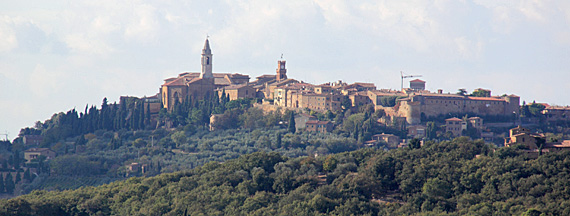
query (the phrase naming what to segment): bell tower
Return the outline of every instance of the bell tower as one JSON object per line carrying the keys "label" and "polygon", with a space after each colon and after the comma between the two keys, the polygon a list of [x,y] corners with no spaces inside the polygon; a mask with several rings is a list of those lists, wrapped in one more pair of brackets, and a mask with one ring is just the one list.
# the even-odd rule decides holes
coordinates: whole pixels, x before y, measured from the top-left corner
{"label": "bell tower", "polygon": [[286,71],[287,73],[286,65],[285,67],[286,61],[282,59],[284,58],[280,58],[283,60],[279,60],[278,63],[278,68],[276,70],[276,80],[279,81],[286,80],[287,78]]}
{"label": "bell tower", "polygon": [[213,56],[211,51],[209,41],[207,37],[201,56],[202,54],[201,61],[201,71],[200,78],[213,78],[212,69],[212,64],[213,60],[212,56]]}

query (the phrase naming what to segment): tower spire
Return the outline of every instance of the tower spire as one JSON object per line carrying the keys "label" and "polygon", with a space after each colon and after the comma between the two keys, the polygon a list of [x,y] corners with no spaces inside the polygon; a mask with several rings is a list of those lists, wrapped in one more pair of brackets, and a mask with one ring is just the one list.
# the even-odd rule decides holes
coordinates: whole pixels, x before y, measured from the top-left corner
{"label": "tower spire", "polygon": [[209,41],[209,36],[207,36],[202,52],[201,65],[202,65],[201,70],[200,78],[213,78],[212,69],[212,65],[213,57],[210,46]]}

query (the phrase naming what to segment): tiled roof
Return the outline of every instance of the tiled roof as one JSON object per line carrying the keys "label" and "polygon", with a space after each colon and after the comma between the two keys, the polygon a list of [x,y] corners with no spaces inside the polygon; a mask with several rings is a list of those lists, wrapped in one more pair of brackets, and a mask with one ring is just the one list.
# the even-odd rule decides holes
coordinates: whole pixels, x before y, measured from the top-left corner
{"label": "tiled roof", "polygon": [[310,120],[305,123],[307,124],[315,124],[324,125],[330,123],[330,121],[322,121],[314,120]]}
{"label": "tiled roof", "polygon": [[453,118],[449,118],[444,121],[463,121],[461,119],[454,117]]}
{"label": "tiled roof", "polygon": [[187,78],[182,77],[178,78],[177,78],[162,85],[165,86],[184,86],[186,84],[185,79]]}
{"label": "tiled roof", "polygon": [[425,81],[418,79],[414,79],[416,80],[412,80],[409,82],[418,82],[425,83]]}
{"label": "tiled roof", "polygon": [[484,101],[505,101],[505,100],[501,98],[491,97],[466,97],[471,100]]}

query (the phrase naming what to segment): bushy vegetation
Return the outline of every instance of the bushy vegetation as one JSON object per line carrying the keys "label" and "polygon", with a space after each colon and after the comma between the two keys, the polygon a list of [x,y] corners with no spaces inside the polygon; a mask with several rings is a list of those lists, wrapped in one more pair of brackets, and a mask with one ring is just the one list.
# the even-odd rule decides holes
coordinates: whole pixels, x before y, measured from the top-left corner
{"label": "bushy vegetation", "polygon": [[429,142],[418,148],[403,148],[389,151],[365,149],[320,157],[287,158],[276,153],[259,152],[245,155],[223,163],[211,162],[191,170],[171,173],[148,178],[136,177],[96,187],[84,187],[71,191],[38,191],[9,200],[0,200],[0,215],[17,214],[92,215],[326,215],[410,215],[414,214],[439,215],[520,215],[524,213],[555,215],[570,215],[570,186],[567,182],[570,166],[569,152],[549,153],[534,159],[514,148],[496,149],[479,141],[470,141],[464,137],[453,140],[437,143]]}

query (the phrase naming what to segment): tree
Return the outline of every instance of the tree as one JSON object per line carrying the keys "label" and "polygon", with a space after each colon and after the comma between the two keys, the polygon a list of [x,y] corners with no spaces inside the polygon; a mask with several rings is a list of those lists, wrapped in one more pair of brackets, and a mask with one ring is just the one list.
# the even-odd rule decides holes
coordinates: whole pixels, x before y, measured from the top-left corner
{"label": "tree", "polygon": [[491,92],[487,90],[481,89],[477,89],[473,91],[470,95],[470,96],[479,97],[489,97],[491,96]]}
{"label": "tree", "polygon": [[178,131],[171,135],[171,139],[173,140],[177,147],[179,147],[187,142],[187,138],[184,132],[185,131]]}
{"label": "tree", "polygon": [[465,96],[467,93],[466,89],[461,88],[463,89],[458,89],[457,95]]}
{"label": "tree", "polygon": [[13,178],[10,172],[8,172],[8,173],[5,177],[5,181],[4,179],[5,185],[5,189],[6,193],[11,194],[13,194],[15,188],[15,184],[13,180]]}
{"label": "tree", "polygon": [[537,117],[541,115],[543,110],[545,109],[545,106],[541,104],[537,103],[533,103],[529,105],[528,106],[529,111],[533,117]]}
{"label": "tree", "polygon": [[294,112],[290,112],[289,123],[288,127],[288,131],[291,133],[295,133],[296,131],[296,125],[294,116]]}
{"label": "tree", "polygon": [[26,171],[24,173],[24,180],[28,181],[26,182],[31,182],[32,180],[30,172],[30,169],[26,169]]}
{"label": "tree", "polygon": [[426,126],[426,137],[428,140],[432,140],[437,138],[437,128],[435,124],[435,122],[431,121],[426,123],[427,128]]}
{"label": "tree", "polygon": [[281,133],[277,133],[276,148],[281,148],[282,146],[282,137]]}
{"label": "tree", "polygon": [[5,187],[4,178],[3,180],[2,175],[0,175],[0,193],[4,193],[5,191]]}
{"label": "tree", "polygon": [[18,170],[16,174],[15,183],[16,184],[18,184],[21,180],[21,174],[19,170]]}
{"label": "tree", "polygon": [[421,148],[421,140],[417,138],[412,138],[414,139],[411,139],[408,143],[409,148],[412,149],[417,149]]}

